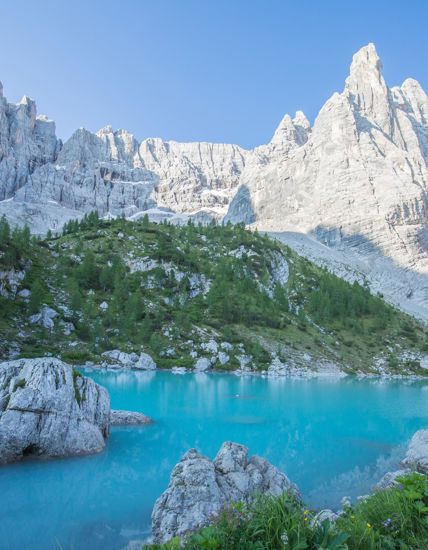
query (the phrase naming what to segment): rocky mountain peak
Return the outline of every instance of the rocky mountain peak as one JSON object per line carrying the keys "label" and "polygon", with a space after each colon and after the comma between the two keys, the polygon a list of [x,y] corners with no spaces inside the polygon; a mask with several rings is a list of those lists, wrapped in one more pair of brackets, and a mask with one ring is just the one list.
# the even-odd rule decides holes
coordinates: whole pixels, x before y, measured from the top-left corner
{"label": "rocky mountain peak", "polygon": [[417,121],[426,126],[428,125],[428,97],[418,81],[409,77],[403,83],[401,87],[402,92],[410,106]]}
{"label": "rocky mountain peak", "polygon": [[350,77],[360,77],[363,72],[368,73],[374,73],[379,78],[381,77],[382,67],[382,63],[379,57],[374,44],[370,43],[363,47],[353,55],[350,71]]}
{"label": "rocky mountain peak", "polygon": [[284,116],[275,132],[270,143],[274,145],[281,145],[290,148],[297,145],[298,146],[303,145],[307,140],[310,129],[310,123],[302,111],[297,111],[293,119],[287,114]]}

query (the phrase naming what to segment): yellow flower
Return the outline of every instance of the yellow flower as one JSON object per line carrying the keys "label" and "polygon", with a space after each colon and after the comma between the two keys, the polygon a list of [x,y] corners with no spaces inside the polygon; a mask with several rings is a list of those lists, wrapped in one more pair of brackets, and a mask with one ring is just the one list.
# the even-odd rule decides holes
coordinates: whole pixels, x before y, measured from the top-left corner
{"label": "yellow flower", "polygon": [[367,523],[367,526],[370,530],[372,527],[373,526],[369,523]]}
{"label": "yellow flower", "polygon": [[304,513],[304,515],[308,515],[309,514],[309,510],[305,510]]}

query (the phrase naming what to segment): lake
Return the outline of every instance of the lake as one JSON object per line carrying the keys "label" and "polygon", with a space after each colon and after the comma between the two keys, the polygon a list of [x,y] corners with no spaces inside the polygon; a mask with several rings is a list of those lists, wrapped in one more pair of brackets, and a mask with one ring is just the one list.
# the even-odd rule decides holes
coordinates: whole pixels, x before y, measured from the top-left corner
{"label": "lake", "polygon": [[150,426],[113,428],[104,452],[90,457],[55,460],[31,460],[0,468],[0,546],[2,550],[118,550],[126,546],[128,540],[145,538],[150,532],[150,514],[155,500],[167,486],[171,470],[188,448],[195,447],[213,459],[223,441],[230,440],[244,444],[283,470],[299,487],[306,502],[312,507],[337,507],[345,494],[354,497],[367,493],[385,472],[396,467],[412,434],[419,429],[428,426],[428,382],[420,382],[344,379],[311,379],[294,380],[283,378],[240,377],[230,374],[173,374],[169,372],[141,372],[94,371],[85,373],[109,389],[112,408],[142,411],[156,421]]}

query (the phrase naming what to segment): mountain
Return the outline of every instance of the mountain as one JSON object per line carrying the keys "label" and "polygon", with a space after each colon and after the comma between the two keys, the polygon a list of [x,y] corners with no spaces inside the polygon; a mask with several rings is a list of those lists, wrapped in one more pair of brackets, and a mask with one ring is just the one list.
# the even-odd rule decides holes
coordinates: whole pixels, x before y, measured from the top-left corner
{"label": "mountain", "polygon": [[[388,88],[381,73],[381,63],[374,47],[372,43],[355,54],[343,93],[333,95],[322,108],[306,140],[295,141],[287,153],[268,147],[248,160],[240,180],[240,187],[232,202],[226,219],[251,223],[260,228],[276,232],[301,232],[332,248],[352,253],[351,267],[357,267],[357,262],[370,265],[367,275],[371,277],[375,289],[392,295],[401,304],[425,317],[428,293],[426,277],[428,273],[427,238],[428,146],[428,99],[417,82],[409,79],[400,87]],[[279,237],[292,242],[293,235],[284,234]],[[307,242],[306,246],[312,249],[316,246]]]}
{"label": "mountain", "polygon": [[31,237],[27,229],[11,231],[6,221],[0,219],[0,358],[33,357],[49,354],[80,364],[88,360],[98,363],[111,359],[143,368],[183,368],[199,370],[219,369],[293,376],[340,375],[344,372],[389,375],[414,374],[426,375],[428,364],[426,331],[423,325],[370,293],[367,287],[348,283],[309,262],[278,241],[238,225],[157,224],[149,222],[148,216],[135,222],[124,219],[104,220],[91,213],[80,222],[73,221],[66,224],[63,235],[38,239]]}
{"label": "mountain", "polygon": [[37,115],[34,102],[25,97],[15,106],[0,96],[0,211],[13,223],[29,223],[36,232],[43,233],[48,228],[59,230],[65,222],[96,209],[103,216],[123,215],[135,220],[148,212],[152,219],[181,223],[190,216],[203,223],[212,218],[244,223],[268,232],[313,260],[349,280],[367,281],[373,291],[382,293],[393,303],[421,318],[428,319],[427,193],[428,189],[428,98],[416,80],[408,79],[399,87],[388,88],[382,75],[382,66],[374,46],[370,44],[355,54],[343,92],[334,94],[322,108],[312,128],[303,113],[284,117],[269,143],[249,151],[234,145],[203,143],[180,143],[151,138],[140,143],[128,132],[107,127],[94,134],[79,128],[65,144],[55,137],[55,123]]}

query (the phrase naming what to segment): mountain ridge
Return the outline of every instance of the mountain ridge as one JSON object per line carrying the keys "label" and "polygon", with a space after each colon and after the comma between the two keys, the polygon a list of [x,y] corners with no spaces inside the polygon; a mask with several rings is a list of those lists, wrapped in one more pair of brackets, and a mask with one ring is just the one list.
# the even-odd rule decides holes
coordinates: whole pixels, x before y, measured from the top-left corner
{"label": "mountain ridge", "polygon": [[303,250],[310,250],[314,239],[343,255],[343,261],[367,279],[373,290],[383,292],[390,301],[420,318],[428,319],[428,236],[427,232],[428,154],[428,99],[416,79],[406,79],[401,86],[388,87],[382,75],[382,64],[373,44],[369,44],[354,55],[343,91],[332,95],[321,109],[312,127],[302,112],[284,116],[269,143],[249,150],[234,145],[203,142],[183,143],[148,137],[140,143],[127,131],[104,127],[95,134],[80,128],[64,144],[56,138],[54,124],[45,117],[37,116],[35,102],[25,97],[16,105],[10,104],[0,95],[0,215],[4,214],[13,223],[29,223],[35,232],[42,233],[48,228],[58,232],[65,222],[94,210],[105,216],[122,216],[137,220],[147,212],[152,219],[183,223],[190,217],[203,223],[213,219],[240,222],[276,234],[293,244],[292,233],[299,232],[307,242]]}

